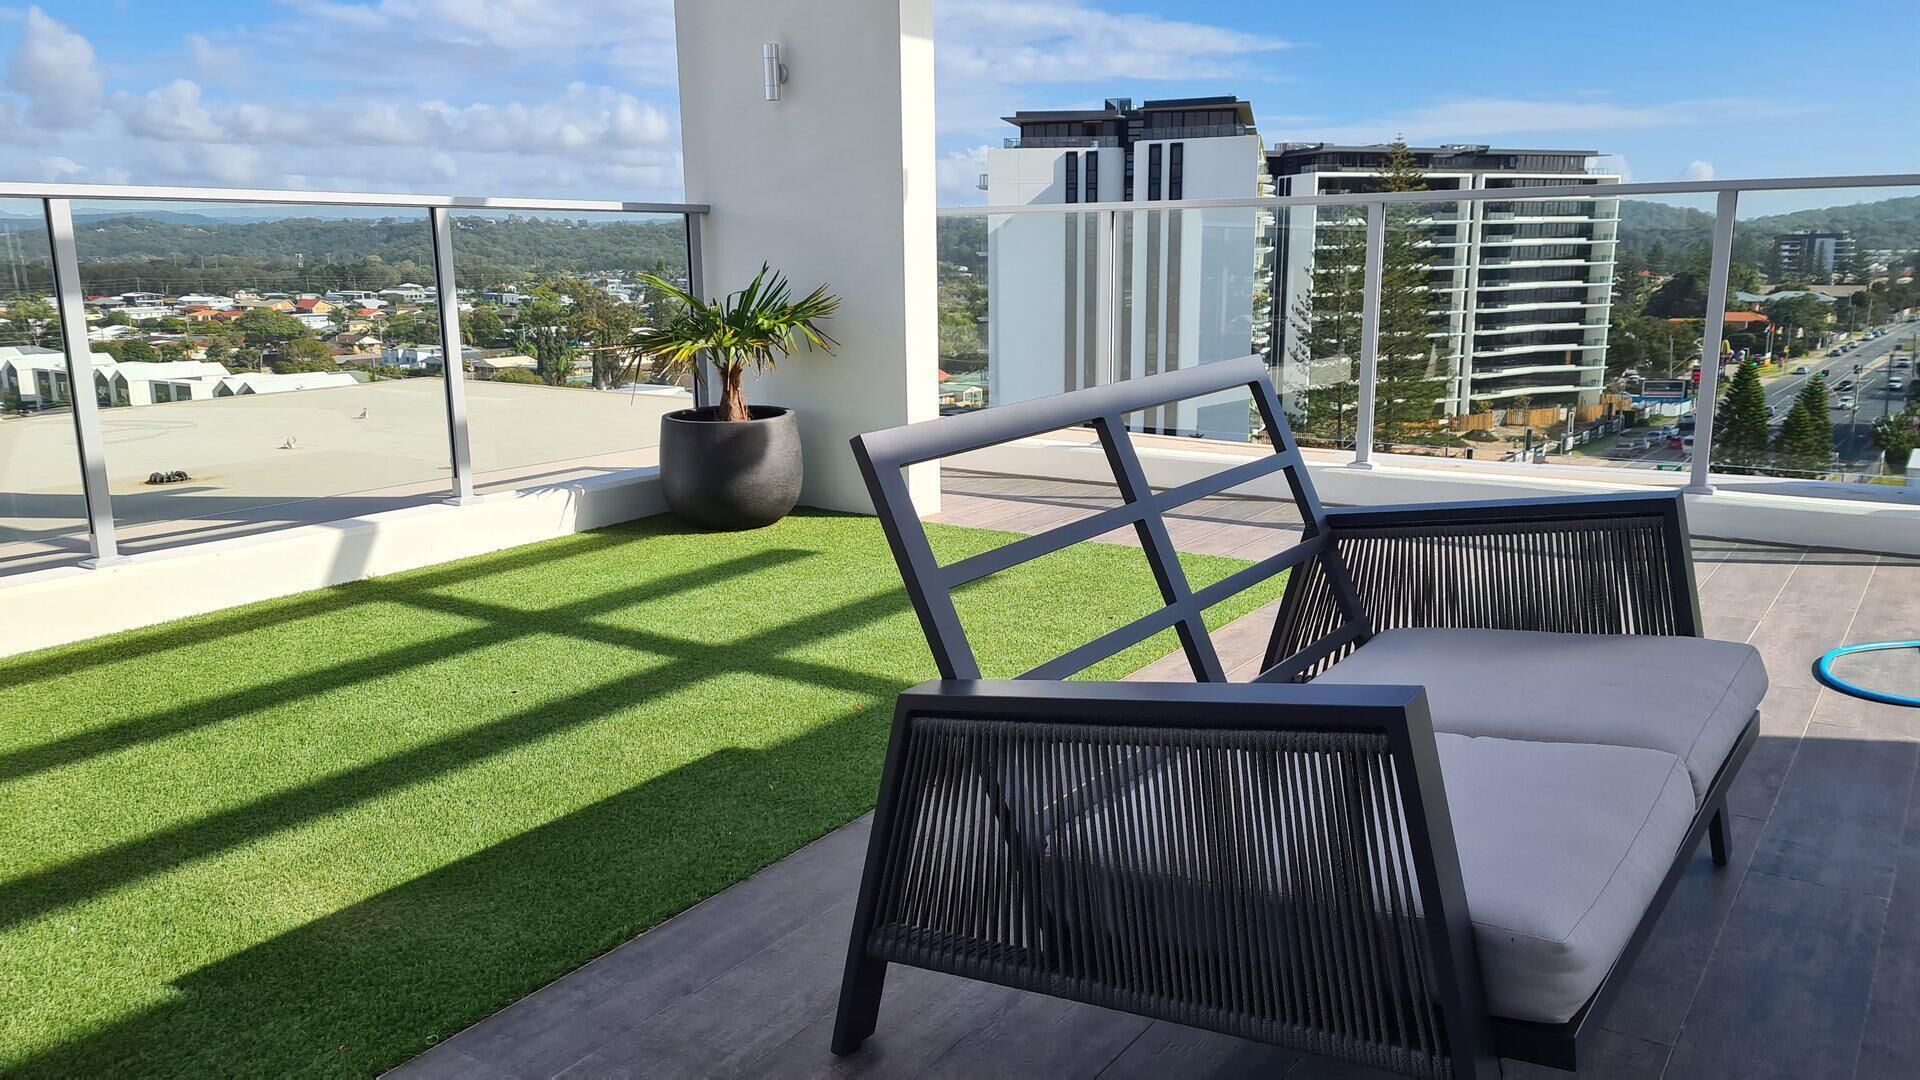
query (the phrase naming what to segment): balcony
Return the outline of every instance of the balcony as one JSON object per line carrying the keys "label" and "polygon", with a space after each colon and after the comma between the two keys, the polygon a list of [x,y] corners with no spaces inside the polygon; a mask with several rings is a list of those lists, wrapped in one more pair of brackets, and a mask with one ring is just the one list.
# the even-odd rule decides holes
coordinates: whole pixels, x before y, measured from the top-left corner
{"label": "balcony", "polygon": [[[1570,362],[1463,371],[1444,331],[1422,348],[1348,335],[1297,364],[1285,357],[1289,295],[1259,240],[1297,200],[1076,212],[1073,276],[1059,207],[935,210],[933,151],[921,145],[925,26],[874,27],[874,4],[813,4],[792,34],[794,110],[762,100],[761,26],[682,4],[678,32],[710,62],[679,66],[688,202],[0,184],[11,224],[8,322],[35,336],[0,352],[0,681],[12,706],[0,728],[0,1071],[26,1076],[1169,1075],[1375,1076],[1298,1049],[897,965],[874,1038],[844,1059],[827,1049],[893,708],[900,691],[938,673],[847,440],[854,434],[1273,350],[1273,384],[1309,444],[1298,466],[1336,507],[1606,491],[1675,494],[1695,535],[1663,573],[1694,578],[1706,634],[1754,645],[1772,673],[1753,756],[1730,791],[1730,863],[1691,858],[1579,1065],[1584,1075],[1913,1075],[1920,958],[1920,725],[1913,712],[1829,690],[1809,669],[1832,644],[1920,636],[1920,503],[1841,464],[1808,478],[1723,468],[1713,454],[1721,315],[1704,318],[1696,458],[1665,446],[1629,463],[1539,452],[1531,414],[1603,410],[1599,345]],[[698,296],[740,287],[764,260],[844,294],[832,357],[796,355],[749,385],[755,400],[794,406],[805,429],[806,504],[775,525],[743,533],[696,530],[662,511],[660,419],[712,395],[712,373],[624,355],[571,314],[666,315],[625,266],[642,251]],[[103,203],[161,222],[181,205],[244,219],[402,220],[420,280],[397,281],[390,311],[351,304],[337,321],[283,281],[222,287],[313,332],[251,341],[102,310],[103,295],[142,292],[104,228],[76,237],[73,210]],[[1231,395],[1102,419],[1138,432],[1138,482],[1123,499],[1096,433],[1071,426],[908,471],[902,481],[931,517],[931,557],[946,567],[1273,455]],[[957,590],[990,674],[1014,675],[1166,601],[1138,530],[1085,528],[1087,544]],[[1170,513],[1166,540],[1184,581],[1218,583],[1301,542],[1304,524],[1285,477],[1270,473]],[[1278,580],[1195,615],[1231,678],[1258,670],[1283,602]],[[1084,685],[1179,680],[1181,645],[1171,629],[1119,649]],[[1387,200],[1348,200],[1377,224],[1339,317],[1377,328]],[[1170,282],[1138,238],[1177,221],[1198,274]],[[1663,688],[1620,670],[1604,704],[1626,715],[1659,700]],[[131,299],[189,323],[206,283]],[[833,144],[837,168],[768,177],[764,162],[801,159]],[[1483,400],[1520,419],[1467,432]]]}
{"label": "balcony", "polygon": [[1120,136],[1100,135],[1084,136],[1028,136],[1004,138],[1002,146],[1006,149],[1119,147],[1122,143]]}

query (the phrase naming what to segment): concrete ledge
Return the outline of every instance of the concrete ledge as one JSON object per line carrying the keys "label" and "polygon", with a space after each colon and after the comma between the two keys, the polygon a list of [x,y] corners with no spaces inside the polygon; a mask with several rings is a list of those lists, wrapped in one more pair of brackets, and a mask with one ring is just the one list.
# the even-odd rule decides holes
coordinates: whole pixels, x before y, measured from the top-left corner
{"label": "concrete ledge", "polygon": [[[1688,523],[1694,535],[1920,557],[1920,505],[1906,489],[1764,481],[1741,477],[1716,478],[1713,494],[1687,496]],[[1378,456],[1369,468],[1353,468],[1348,454],[1308,451],[1308,467],[1320,497],[1329,504],[1368,505],[1476,500],[1677,488],[1685,479],[1679,474],[1615,476],[1620,470]],[[947,459],[954,466],[1016,475],[1111,483],[1111,471],[1092,433],[1075,431],[1020,441]],[[1138,438],[1135,442],[1151,483],[1169,487],[1207,477],[1264,449],[1229,445],[1202,449],[1189,440]],[[1245,494],[1282,499],[1291,498],[1283,477],[1276,474],[1234,490]]]}
{"label": "concrete ledge", "polygon": [[643,468],[481,496],[461,505],[433,504],[136,555],[116,564],[91,569],[67,565],[0,579],[0,657],[254,602],[490,552],[665,512],[656,468]]}

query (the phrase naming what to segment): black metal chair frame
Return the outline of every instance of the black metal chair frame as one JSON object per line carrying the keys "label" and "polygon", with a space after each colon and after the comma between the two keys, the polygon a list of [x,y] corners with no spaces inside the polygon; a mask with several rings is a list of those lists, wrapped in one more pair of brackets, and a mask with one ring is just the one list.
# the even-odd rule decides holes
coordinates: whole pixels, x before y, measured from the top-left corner
{"label": "black metal chair frame", "polygon": [[[1258,355],[858,436],[852,445],[941,677],[900,697],[856,911],[833,1048],[849,1053],[874,1031],[887,963],[909,963],[1416,1073],[1496,1076],[1500,1056],[1571,1070],[1705,834],[1717,865],[1728,860],[1726,793],[1758,735],[1756,711],[1721,768],[1650,908],[1593,997],[1565,1024],[1541,1024],[1487,1015],[1424,691],[1417,687],[1317,685],[1310,680],[1379,632],[1405,626],[1438,626],[1700,636],[1701,624],[1682,502],[1677,492],[1333,509],[1322,507]],[[1181,753],[1224,753],[1205,732],[1237,731],[1232,752],[1301,761],[1305,744],[1282,737],[1315,732],[1315,746],[1380,770],[1405,836],[1368,817],[1366,844],[1392,849],[1326,865],[1335,887],[1321,903],[1352,904],[1353,873],[1378,890],[1377,863],[1404,858],[1419,905],[1419,955],[1403,973],[1437,1011],[1431,1039],[1408,1026],[1339,1020],[1311,1001],[1242,998],[1224,984],[1200,995],[1126,967],[1138,956],[1107,957],[1132,981],[1112,986],[1058,954],[1059,942],[1002,944],[986,959],[960,945],[880,940],[882,911],[903,887],[901,862],[921,783],[980,786],[999,841],[1026,853],[979,890],[1026,888],[994,917],[1040,919],[1028,938],[1059,937],[1073,899],[1058,893],[1059,859],[1060,822],[1119,797]],[[983,681],[952,598],[959,586],[1131,524],[1165,606],[1007,681]],[[1095,429],[1123,503],[944,566],[938,564],[905,486],[906,467],[1085,424]],[[1302,541],[1200,590],[1189,587],[1164,519],[1168,511],[1280,472],[1304,521]],[[1241,388],[1250,394],[1273,450],[1199,480],[1156,492],[1150,485],[1125,420],[1129,413]],[[1000,754],[1023,742],[1056,747],[1126,740],[1127,774],[1042,778],[1067,786],[1031,821],[1009,804],[1012,778],[977,746],[951,761],[938,755],[972,739]],[[1208,607],[1290,570],[1262,669],[1252,684],[1229,684],[1203,620]],[[1195,684],[1061,682],[1103,659],[1171,627],[1197,680]],[[1379,1012],[1406,1006],[1408,989],[1362,973],[1341,992]],[[1366,966],[1387,961],[1309,932],[1290,946],[1352,951]],[[916,752],[948,769],[904,764]],[[1311,813],[1338,817],[1352,808],[1327,804]],[[1306,1009],[1283,1022],[1263,1011]],[[1332,788],[1311,787],[1310,798],[1333,798]]]}

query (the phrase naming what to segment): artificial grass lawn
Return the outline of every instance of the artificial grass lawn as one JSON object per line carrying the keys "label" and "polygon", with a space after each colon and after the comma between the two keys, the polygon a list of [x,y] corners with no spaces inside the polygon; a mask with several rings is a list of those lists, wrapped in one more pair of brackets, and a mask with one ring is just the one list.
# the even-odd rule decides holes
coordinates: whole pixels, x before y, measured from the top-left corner
{"label": "artificial grass lawn", "polygon": [[[871,808],[895,693],[936,673],[874,520],[812,513],[751,534],[690,534],[665,517],[0,661],[0,1072],[40,1075],[365,1075],[391,1066]],[[1159,605],[1138,549],[1082,545],[971,586],[959,601],[988,675],[1011,675]],[[944,561],[1005,542],[1008,534],[933,526],[931,538]],[[1103,663],[1092,675],[1115,678],[1176,647],[1170,632]],[[1277,582],[1217,607],[1209,621],[1226,621],[1277,595]],[[1197,555],[1185,561],[1197,586],[1245,564]]]}

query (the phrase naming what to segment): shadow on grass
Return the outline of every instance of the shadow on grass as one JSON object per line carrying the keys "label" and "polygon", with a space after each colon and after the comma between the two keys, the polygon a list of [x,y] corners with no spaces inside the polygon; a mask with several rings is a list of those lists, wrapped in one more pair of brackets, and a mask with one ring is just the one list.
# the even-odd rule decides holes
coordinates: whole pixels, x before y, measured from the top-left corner
{"label": "shadow on grass", "polygon": [[192,973],[175,984],[176,996],[156,1007],[23,1062],[17,1075],[368,1075],[400,1062],[442,1038],[861,814],[870,807],[888,732],[885,714],[869,713],[841,719],[766,750],[725,749]]}
{"label": "shadow on grass", "polygon": [[[762,675],[872,695],[896,693],[906,685],[816,663],[783,658],[780,653],[828,634],[842,633],[903,610],[907,602],[899,589],[832,608],[716,648],[653,632],[597,627],[585,619],[638,601],[721,582],[751,567],[762,568],[807,557],[807,551],[770,550],[558,608],[531,612],[445,597],[415,597],[417,604],[515,623],[493,623],[458,642],[463,650],[543,632],[568,634],[642,650],[678,661],[664,670],[606,680],[567,697],[540,703],[448,738],[28,875],[0,885],[0,930],[136,880],[156,870],[215,853],[349,807],[681,690],[721,672],[751,670]],[[413,649],[399,650],[349,668],[356,677],[439,657],[449,638]],[[200,705],[155,719],[156,725],[183,728],[234,714],[230,703],[216,708]],[[279,698],[310,697],[337,685],[324,678],[288,680],[265,689]]]}
{"label": "shadow on grass", "polygon": [[[34,1075],[364,1073],[392,1064],[863,812],[871,802],[887,733],[884,707],[862,714],[825,713],[811,731],[765,749],[719,751],[264,943],[250,946],[177,981],[176,997],[51,1047],[18,1067]],[[219,647],[276,624],[379,602],[470,620],[475,625],[241,691],[196,700],[0,756],[0,775],[19,776],[154,742],[229,718],[367,683],[397,670],[548,634],[632,650],[665,663],[576,682],[567,695],[497,715],[464,730],[0,884],[1,929],[465,768],[717,678],[748,674],[765,685],[732,708],[779,711],[782,693],[820,690],[884,703],[923,671],[908,607],[870,518],[863,530],[784,546],[775,533],[743,553],[702,543],[694,549],[711,563],[673,574],[672,563],[652,563],[645,583],[584,596],[601,579],[582,577],[550,607],[515,605],[518,588],[449,588],[646,539],[666,525],[620,527],[519,553],[311,594],[35,657],[9,667],[0,687],[31,689],[31,679],[100,676],[88,668],[207,643]],[[685,591],[733,592],[744,577],[844,549],[858,541],[867,554],[794,577],[817,589],[808,608],[715,642],[665,621],[630,627],[606,616]],[[873,656],[811,647],[894,617],[913,657],[865,671]],[[1116,550],[1087,557],[1081,601],[1120,591],[1113,569],[1132,560]],[[1052,636],[1079,630],[1080,607],[1065,605],[1073,617],[1022,625],[1008,648],[1049,645]]]}
{"label": "shadow on grass", "polygon": [[[572,632],[569,624],[684,591],[719,583],[727,578],[808,557],[805,551],[771,549],[550,609],[524,610],[485,604],[481,626],[285,679],[202,700],[187,706],[135,717],[0,755],[0,783],[171,736],[230,718],[380,679],[396,670],[439,661],[545,631]],[[276,605],[274,615],[251,614],[177,638],[178,647],[237,636],[281,621],[340,610],[375,600],[425,607],[436,607],[433,590],[456,582],[482,579],[519,568],[505,565],[487,573],[436,575],[395,588],[390,583],[377,594],[348,587],[286,612]],[[123,658],[119,654],[95,660]]]}
{"label": "shadow on grass", "polygon": [[391,578],[358,581],[298,595],[57,648],[29,657],[7,660],[0,667],[0,692],[9,692],[32,682],[78,672],[99,664],[143,658],[227,638],[241,637],[289,621],[331,613],[369,602],[394,591],[423,592],[618,547],[633,540],[628,531],[616,526],[530,547],[523,551],[491,555],[407,573],[398,580]]}

